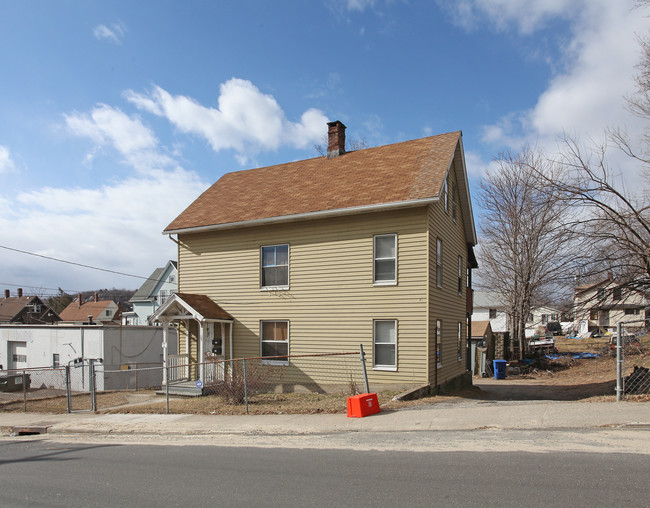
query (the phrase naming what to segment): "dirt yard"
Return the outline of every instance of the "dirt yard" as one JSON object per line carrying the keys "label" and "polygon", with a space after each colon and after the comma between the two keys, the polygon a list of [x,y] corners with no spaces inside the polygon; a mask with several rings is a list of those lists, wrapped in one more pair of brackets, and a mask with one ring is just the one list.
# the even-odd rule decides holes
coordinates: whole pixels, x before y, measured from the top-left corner
{"label": "dirt yard", "polygon": [[[580,340],[561,338],[555,340],[559,353],[580,352],[599,353],[599,358],[576,359],[566,356],[552,360],[542,359],[529,366],[510,365],[505,380],[475,377],[472,387],[456,393],[425,398],[415,401],[401,402],[392,399],[398,392],[378,392],[380,406],[384,409],[396,410],[414,406],[466,400],[554,400],[587,402],[592,401],[615,401],[616,358],[602,352],[609,342],[607,338]],[[287,393],[283,394],[260,394],[250,398],[248,411],[252,414],[346,413],[348,393],[329,394],[307,393]],[[151,391],[99,393],[97,397],[98,413],[164,413],[166,409],[166,398]],[[195,398],[171,397],[170,402],[170,413],[217,414],[241,414],[246,412],[245,405],[229,403],[217,395]],[[66,396],[50,397],[34,400],[30,398],[27,402],[27,410],[32,412],[63,413],[67,410]],[[650,368],[650,343],[642,340],[641,351],[626,357],[626,374],[635,364]],[[88,410],[90,406],[89,394],[73,396],[73,410]],[[0,404],[0,412],[24,412],[23,400],[12,402]],[[627,396],[630,400],[650,401],[650,395]]]}

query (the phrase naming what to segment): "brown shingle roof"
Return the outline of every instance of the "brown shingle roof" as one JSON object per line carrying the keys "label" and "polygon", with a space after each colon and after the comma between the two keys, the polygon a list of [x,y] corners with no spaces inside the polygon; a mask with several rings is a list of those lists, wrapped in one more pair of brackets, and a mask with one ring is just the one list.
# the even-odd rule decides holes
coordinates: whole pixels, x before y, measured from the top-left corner
{"label": "brown shingle roof", "polygon": [[233,319],[231,315],[220,307],[218,304],[205,295],[182,293],[176,293],[176,296],[182,300],[205,318],[210,319],[229,320]]}
{"label": "brown shingle roof", "polygon": [[472,337],[482,337],[486,334],[487,330],[490,325],[490,320],[486,321],[472,321]]}
{"label": "brown shingle roof", "polygon": [[200,196],[165,229],[167,233],[183,229],[226,224],[306,213],[409,201],[438,196],[445,176],[452,161],[461,136],[460,131],[446,134],[351,152],[329,159],[322,157],[226,174]]}
{"label": "brown shingle roof", "polygon": [[34,296],[23,296],[21,297],[13,297],[0,299],[0,322],[9,322],[21,312],[26,305],[30,304],[31,300],[35,298]]}
{"label": "brown shingle roof", "polygon": [[101,300],[97,302],[92,301],[84,303],[79,307],[78,302],[71,302],[59,315],[62,321],[87,321],[89,315],[92,315],[94,320],[105,317],[103,314],[106,309],[113,301],[111,300]]}

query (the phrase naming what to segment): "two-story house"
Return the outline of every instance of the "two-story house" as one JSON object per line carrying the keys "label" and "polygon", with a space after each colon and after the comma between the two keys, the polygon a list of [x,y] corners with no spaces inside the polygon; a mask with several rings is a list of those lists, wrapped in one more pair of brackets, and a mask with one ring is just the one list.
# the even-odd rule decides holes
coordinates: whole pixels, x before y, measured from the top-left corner
{"label": "two-story house", "polygon": [[622,323],[630,330],[644,328],[648,304],[645,293],[633,284],[627,284],[616,281],[609,272],[607,278],[593,283],[584,284],[576,287],[574,294],[574,308],[575,320],[574,325],[580,335],[590,332],[595,333],[607,333],[615,332],[618,322]]}
{"label": "two-story house", "polygon": [[[173,322],[180,323],[179,352],[188,355],[192,363],[204,359],[214,337],[223,337],[223,358],[268,357],[358,350],[360,343],[365,348],[371,384],[442,386],[453,381],[468,380],[467,346],[469,281],[476,262],[473,252],[476,239],[461,133],[456,132],[345,153],[345,126],[340,122],[330,122],[327,156],[226,174],[200,196],[163,231],[178,243],[178,292],[151,317],[167,326]],[[267,363],[284,363],[276,358]]]}
{"label": "two-story house", "polygon": [[33,296],[23,295],[22,287],[17,289],[17,296],[11,296],[10,290],[5,290],[4,299],[0,299],[0,323],[17,324],[52,324],[58,322],[60,319],[59,315],[41,300],[38,296],[32,295]]}
{"label": "two-story house", "polygon": [[134,306],[132,311],[122,313],[122,323],[126,325],[149,325],[148,319],[160,305],[164,304],[167,299],[177,292],[178,287],[177,276],[178,278],[177,262],[170,260],[164,267],[156,268],[154,271],[143,284],[134,294],[129,301]]}
{"label": "two-story house", "polygon": [[81,294],[78,295],[75,301],[71,302],[60,314],[61,319],[60,324],[73,324],[77,325],[90,324],[119,324],[122,310],[121,306],[112,300],[100,300],[99,296],[96,292],[90,301],[84,302]]}

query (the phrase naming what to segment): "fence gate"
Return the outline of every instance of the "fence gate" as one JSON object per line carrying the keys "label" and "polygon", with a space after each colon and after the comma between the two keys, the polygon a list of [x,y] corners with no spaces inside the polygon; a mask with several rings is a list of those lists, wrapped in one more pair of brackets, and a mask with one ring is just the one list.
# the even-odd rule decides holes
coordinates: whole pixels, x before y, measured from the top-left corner
{"label": "fence gate", "polygon": [[96,410],[95,373],[95,360],[91,359],[78,359],[71,362],[66,368],[66,383],[67,409],[68,413],[73,412],[88,412]]}

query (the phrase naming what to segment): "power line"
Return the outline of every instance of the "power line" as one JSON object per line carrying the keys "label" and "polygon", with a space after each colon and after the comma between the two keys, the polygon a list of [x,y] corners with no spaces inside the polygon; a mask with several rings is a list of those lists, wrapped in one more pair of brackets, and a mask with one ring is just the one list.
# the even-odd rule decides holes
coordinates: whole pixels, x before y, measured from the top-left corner
{"label": "power line", "polygon": [[145,277],[103,268],[93,266],[75,262],[65,260],[43,255],[38,254],[22,250],[9,247],[8,246],[0,245],[0,248],[32,256],[50,260],[91,269],[125,276],[142,279],[146,280],[149,277]]}
{"label": "power line", "polygon": [[58,288],[51,288],[39,286],[36,286],[28,284],[17,284],[2,282],[0,282],[0,286],[10,286],[24,288],[36,288],[40,290],[44,290],[57,291],[53,294],[58,294],[59,289],[65,293],[75,293],[82,292],[79,290],[68,289]]}

